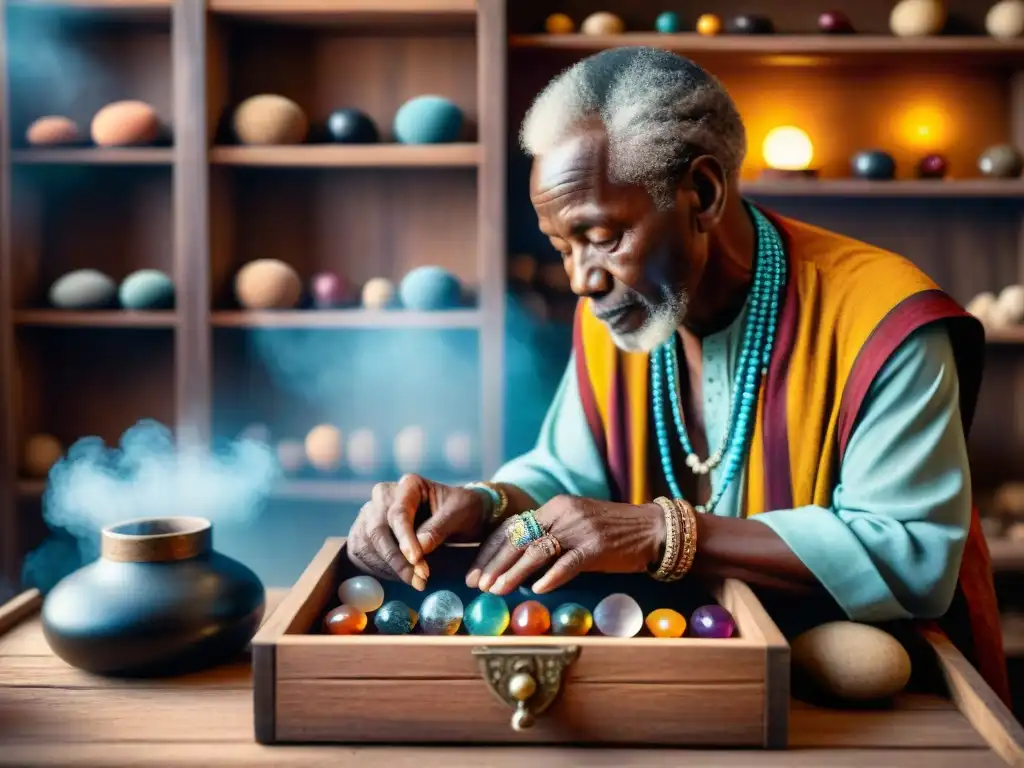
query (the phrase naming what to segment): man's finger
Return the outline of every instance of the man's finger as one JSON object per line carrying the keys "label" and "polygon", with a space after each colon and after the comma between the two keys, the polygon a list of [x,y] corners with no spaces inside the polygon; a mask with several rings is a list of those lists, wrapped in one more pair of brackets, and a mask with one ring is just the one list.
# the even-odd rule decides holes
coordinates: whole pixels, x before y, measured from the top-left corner
{"label": "man's finger", "polygon": [[367,532],[368,539],[377,554],[402,581],[420,590],[425,586],[425,581],[414,573],[413,567],[399,549],[392,532],[383,519]]}
{"label": "man's finger", "polygon": [[[400,480],[396,490],[392,494],[386,513],[387,522],[403,555],[411,565],[416,566],[421,562],[424,554],[416,536],[413,525],[418,508],[424,500],[424,489],[425,481],[414,475],[405,475]],[[417,572],[424,579],[427,574]]]}
{"label": "man's finger", "polygon": [[481,545],[467,575],[466,583],[468,587],[473,588],[479,587],[482,591],[486,591],[486,587],[481,581],[484,569],[490,562],[496,558],[503,548],[508,545],[507,532],[508,526],[512,524],[510,518],[493,532]]}
{"label": "man's finger", "polygon": [[501,595],[507,595],[518,587],[535,571],[555,559],[561,552],[559,545],[553,537],[547,535],[529,544],[520,557],[502,574],[497,576],[489,591],[494,594]]}
{"label": "man's finger", "polygon": [[474,491],[461,491],[443,488],[443,500],[432,512],[431,516],[422,522],[416,532],[416,539],[424,555],[432,553],[454,534],[464,529],[467,505],[477,501]]}
{"label": "man's finger", "polygon": [[586,556],[581,550],[573,549],[562,555],[551,567],[544,576],[532,586],[532,591],[537,594],[547,593],[564,585],[583,572],[586,562]]}

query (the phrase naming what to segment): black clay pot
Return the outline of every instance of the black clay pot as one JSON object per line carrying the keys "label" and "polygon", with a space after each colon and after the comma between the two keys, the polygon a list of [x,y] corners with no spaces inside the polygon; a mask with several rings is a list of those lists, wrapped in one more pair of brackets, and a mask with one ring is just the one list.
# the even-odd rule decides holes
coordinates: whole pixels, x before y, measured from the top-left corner
{"label": "black clay pot", "polygon": [[64,578],[47,594],[42,611],[43,634],[54,653],[70,665],[94,673],[121,676],[161,676],[195,671],[225,661],[242,650],[256,632],[265,610],[265,590],[251,569],[212,550],[212,526],[206,519],[185,517],[128,521],[102,530],[101,558]]}

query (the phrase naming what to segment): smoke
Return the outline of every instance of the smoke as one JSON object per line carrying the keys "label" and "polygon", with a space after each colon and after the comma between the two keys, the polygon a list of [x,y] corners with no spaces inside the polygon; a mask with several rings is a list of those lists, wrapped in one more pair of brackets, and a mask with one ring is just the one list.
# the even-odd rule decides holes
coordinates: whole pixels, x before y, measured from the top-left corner
{"label": "smoke", "polygon": [[43,501],[43,518],[54,535],[25,559],[23,582],[46,589],[72,569],[97,557],[99,548],[99,533],[102,528],[129,519],[142,517],[201,516],[216,524],[248,525],[261,514],[280,471],[270,446],[245,437],[213,449],[184,436],[176,442],[169,428],[152,420],[142,420],[125,432],[117,447],[109,447],[98,437],[84,437],[72,445],[65,456],[51,468]]}

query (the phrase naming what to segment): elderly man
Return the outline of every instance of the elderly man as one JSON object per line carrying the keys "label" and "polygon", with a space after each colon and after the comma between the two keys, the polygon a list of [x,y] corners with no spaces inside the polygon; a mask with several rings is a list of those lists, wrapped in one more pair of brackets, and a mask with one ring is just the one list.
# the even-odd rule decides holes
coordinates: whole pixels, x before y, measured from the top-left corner
{"label": "elderly man", "polygon": [[535,158],[530,191],[541,229],[561,255],[579,301],[571,359],[533,451],[506,464],[491,481],[457,489],[414,476],[377,487],[351,531],[350,557],[366,570],[424,588],[430,572],[423,557],[449,538],[484,541],[466,584],[503,595],[526,583],[538,594],[558,588],[581,572],[645,572],[667,581],[692,573],[737,577],[777,595],[820,593],[853,621],[938,620],[1002,696],[1008,691],[987,551],[972,506],[965,436],[977,399],[984,343],[982,327],[909,262],[884,250],[766,212],[741,198],[738,179],[745,152],[745,128],[732,100],[718,81],[689,60],[655,49],[621,48],[590,56],[556,78],[535,101],[521,129],[522,147]]}

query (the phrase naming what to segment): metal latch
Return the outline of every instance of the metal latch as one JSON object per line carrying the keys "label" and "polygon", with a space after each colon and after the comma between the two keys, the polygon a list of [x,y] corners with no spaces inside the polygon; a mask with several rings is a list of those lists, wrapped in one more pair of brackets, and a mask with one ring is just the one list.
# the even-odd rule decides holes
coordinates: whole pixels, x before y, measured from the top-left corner
{"label": "metal latch", "polygon": [[478,658],[481,673],[489,688],[503,703],[515,707],[510,721],[513,730],[519,732],[533,727],[537,716],[544,712],[554,701],[560,692],[564,675],[569,666],[579,657],[580,646],[564,646],[526,647],[502,646],[473,648],[472,654]]}

